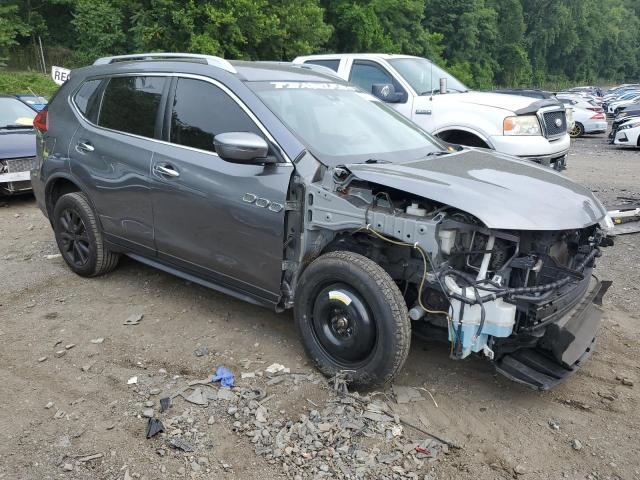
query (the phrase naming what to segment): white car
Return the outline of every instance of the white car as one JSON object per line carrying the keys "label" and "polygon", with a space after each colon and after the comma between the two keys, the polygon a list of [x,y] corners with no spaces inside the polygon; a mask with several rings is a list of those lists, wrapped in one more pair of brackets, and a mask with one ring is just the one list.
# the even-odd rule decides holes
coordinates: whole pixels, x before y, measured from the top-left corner
{"label": "white car", "polygon": [[[602,112],[604,111],[600,105],[596,101],[581,95],[579,95],[568,93],[559,93],[555,96],[561,101],[567,99],[572,101],[571,105],[578,108],[582,108],[587,110],[591,110],[595,112]],[[567,103],[563,102],[566,107]]]}
{"label": "white car", "polygon": [[293,63],[319,65],[332,69],[340,77],[358,86],[382,100],[427,131],[450,143],[487,148],[560,169],[565,165],[566,155],[570,146],[570,138],[567,132],[567,120],[564,107],[555,100],[540,100],[522,96],[471,91],[455,77],[426,59],[407,55],[379,54],[328,54],[297,57]]}
{"label": "white car", "polygon": [[563,98],[559,98],[560,101],[573,110],[574,127],[568,132],[572,138],[580,137],[585,134],[606,133],[608,126],[605,115],[601,112],[597,112],[583,108],[573,104],[573,100]]}
{"label": "white car", "polygon": [[636,101],[640,101],[640,92],[631,92],[633,93],[628,93],[622,96],[618,99],[607,104],[607,114],[613,115],[616,114],[619,109],[635,103]]}
{"label": "white car", "polygon": [[640,118],[633,118],[621,125],[616,133],[615,138],[613,143],[617,145],[640,147]]}

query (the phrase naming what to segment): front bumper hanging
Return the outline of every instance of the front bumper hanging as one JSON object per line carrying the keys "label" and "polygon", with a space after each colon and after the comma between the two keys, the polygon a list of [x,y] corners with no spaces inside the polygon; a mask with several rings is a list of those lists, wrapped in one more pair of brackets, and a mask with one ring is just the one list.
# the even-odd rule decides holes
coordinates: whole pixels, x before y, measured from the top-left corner
{"label": "front bumper hanging", "polygon": [[569,315],[558,322],[550,324],[535,348],[523,348],[509,354],[505,355],[496,362],[496,370],[510,379],[537,390],[549,390],[562,381],[569,375],[577,370],[590,355],[593,350],[602,317],[602,298],[613,282],[596,280],[596,285],[575,308]]}

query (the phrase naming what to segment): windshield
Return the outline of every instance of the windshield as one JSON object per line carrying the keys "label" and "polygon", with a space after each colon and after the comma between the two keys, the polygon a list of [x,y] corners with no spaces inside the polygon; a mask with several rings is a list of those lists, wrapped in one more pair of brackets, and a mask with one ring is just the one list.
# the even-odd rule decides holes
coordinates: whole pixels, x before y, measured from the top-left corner
{"label": "windshield", "polygon": [[469,91],[467,87],[453,76],[441,68],[429,61],[423,58],[396,58],[387,60],[419,95],[427,95],[440,92],[440,79],[444,77],[447,81],[447,92],[464,92]]}
{"label": "windshield", "polygon": [[401,162],[424,157],[435,152],[444,152],[443,147],[431,136],[374,97],[352,86],[335,83],[309,82],[253,82],[248,84],[275,115],[322,161],[333,166],[345,163],[361,163],[367,161]]}
{"label": "windshield", "polygon": [[17,99],[11,98],[4,98],[0,97],[0,128],[5,128],[8,126],[18,127],[16,126],[31,127],[33,124],[33,120],[36,114],[35,111]]}

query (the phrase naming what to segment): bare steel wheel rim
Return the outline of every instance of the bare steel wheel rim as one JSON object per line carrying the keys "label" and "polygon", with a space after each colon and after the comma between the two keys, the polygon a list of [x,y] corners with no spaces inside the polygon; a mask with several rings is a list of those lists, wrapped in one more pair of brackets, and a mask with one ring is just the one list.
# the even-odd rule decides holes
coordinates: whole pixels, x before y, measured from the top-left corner
{"label": "bare steel wheel rim", "polygon": [[361,295],[351,287],[343,283],[334,283],[317,289],[317,294],[312,310],[311,326],[315,337],[322,349],[337,363],[346,368],[356,368],[366,362],[374,352],[378,338],[377,326],[374,318]]}
{"label": "bare steel wheel rim", "polygon": [[59,235],[61,252],[67,261],[78,267],[83,267],[89,261],[90,251],[91,250],[89,236],[83,220],[75,210],[71,209],[66,209],[61,212],[58,220],[60,232]]}

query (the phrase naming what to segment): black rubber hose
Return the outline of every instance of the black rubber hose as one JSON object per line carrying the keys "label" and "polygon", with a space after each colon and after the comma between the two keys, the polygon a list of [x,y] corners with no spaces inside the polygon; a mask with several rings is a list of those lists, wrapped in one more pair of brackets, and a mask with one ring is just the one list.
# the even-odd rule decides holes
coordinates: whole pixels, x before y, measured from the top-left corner
{"label": "black rubber hose", "polygon": [[[487,295],[471,299],[453,292],[449,296],[470,305],[473,305],[487,301],[491,301],[509,295],[518,295],[532,293],[543,293],[550,290],[560,288],[573,280],[573,277],[568,276],[556,281],[543,285],[528,287],[506,288],[502,290],[491,291],[487,289],[482,289],[493,292]],[[581,273],[590,261],[601,255],[599,248],[594,248],[590,254],[585,257],[575,270],[576,272]],[[443,273],[447,274],[451,273],[465,279],[465,275],[454,270]]]}

